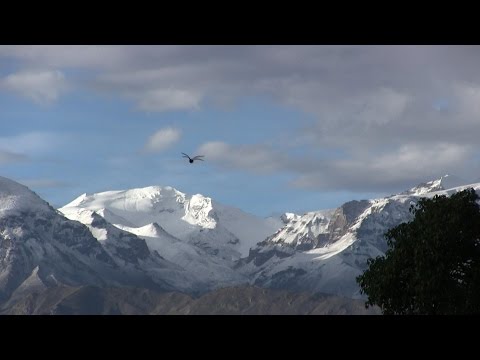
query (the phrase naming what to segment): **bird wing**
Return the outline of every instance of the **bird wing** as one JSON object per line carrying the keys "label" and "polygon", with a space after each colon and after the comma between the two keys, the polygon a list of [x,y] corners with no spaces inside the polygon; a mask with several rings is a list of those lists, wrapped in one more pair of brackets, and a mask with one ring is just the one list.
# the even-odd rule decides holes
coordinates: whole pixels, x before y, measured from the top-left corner
{"label": "bird wing", "polygon": [[195,156],[195,157],[191,159],[194,160],[198,160],[205,161],[201,158],[205,156],[203,155],[197,155],[199,156]]}
{"label": "bird wing", "polygon": [[186,154],[182,152],[184,158],[185,157],[190,159],[190,157]]}

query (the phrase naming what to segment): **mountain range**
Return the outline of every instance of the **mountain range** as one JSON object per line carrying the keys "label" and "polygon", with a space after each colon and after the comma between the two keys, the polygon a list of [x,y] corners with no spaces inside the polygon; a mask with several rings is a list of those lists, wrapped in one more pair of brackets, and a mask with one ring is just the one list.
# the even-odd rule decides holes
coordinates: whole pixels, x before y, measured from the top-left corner
{"label": "mountain range", "polygon": [[[408,208],[422,197],[431,197],[437,194],[450,194],[468,187],[480,192],[480,183],[466,184],[460,179],[447,175],[439,179],[423,183],[401,193],[378,199],[349,201],[336,209],[322,210],[301,214],[286,213],[278,217],[261,218],[223,204],[201,194],[189,195],[167,185],[82,195],[56,210],[28,188],[7,178],[0,177],[0,300],[2,313],[71,313],[94,312],[92,307],[80,304],[83,298],[87,304],[98,301],[98,313],[127,313],[125,302],[137,293],[140,297],[131,313],[218,313],[219,307],[233,297],[243,300],[234,313],[268,313],[265,307],[250,304],[265,304],[285,294],[287,301],[273,313],[329,313],[328,306],[340,313],[366,313],[357,306],[364,300],[354,279],[366,269],[367,258],[384,254],[387,245],[383,235],[389,228],[411,219]],[[181,299],[192,310],[154,310],[170,301],[168,296]],[[106,300],[119,293],[124,305],[115,305],[117,310],[105,310]],[[207,309],[205,299],[217,299]],[[150,305],[140,306],[143,297]],[[299,304],[297,311],[287,304]],[[249,301],[241,294],[250,294]]]}

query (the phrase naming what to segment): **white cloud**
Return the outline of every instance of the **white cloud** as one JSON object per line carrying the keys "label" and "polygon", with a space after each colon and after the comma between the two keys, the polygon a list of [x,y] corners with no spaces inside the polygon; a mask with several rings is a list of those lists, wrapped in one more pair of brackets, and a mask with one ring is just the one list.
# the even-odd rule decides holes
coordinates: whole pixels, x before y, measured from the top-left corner
{"label": "white cloud", "polygon": [[54,150],[65,141],[65,135],[46,132],[30,132],[12,136],[0,137],[0,149],[4,149],[14,153],[28,154],[32,155],[48,153],[49,151]]}
{"label": "white cloud", "polygon": [[271,173],[286,167],[287,158],[269,148],[262,145],[238,145],[234,146],[220,141],[206,142],[198,148],[197,154],[205,155],[205,159],[212,161],[223,167],[250,171],[258,173]]}
{"label": "white cloud", "polygon": [[15,153],[7,151],[0,150],[0,164],[4,164],[20,162],[27,160],[27,158],[24,154]]}
{"label": "white cloud", "polygon": [[438,143],[436,144],[428,144],[424,145],[416,144],[409,144],[401,146],[396,152],[379,156],[375,158],[371,161],[371,166],[372,170],[378,170],[385,173],[392,173],[396,176],[399,171],[404,173],[424,171],[440,171],[455,164],[464,160],[469,153],[469,146],[445,143]]}
{"label": "white cloud", "polygon": [[352,189],[360,191],[397,191],[424,181],[432,180],[447,173],[457,174],[462,173],[465,163],[472,154],[472,147],[467,145],[460,145],[448,143],[435,143],[433,144],[406,144],[388,153],[373,155],[358,154],[342,160],[329,160],[320,162],[309,171],[299,172],[297,178],[291,182],[294,186],[313,189],[333,190]]}
{"label": "white cloud", "polygon": [[[297,127],[301,133],[273,134],[278,138],[284,136],[290,144],[297,142],[306,154],[327,154],[318,158],[295,158],[290,150],[297,151],[296,146],[280,146],[276,149],[261,145],[233,145],[220,142],[205,143],[199,150],[218,166],[267,173],[287,171],[297,176],[296,184],[314,188],[352,188],[380,186],[399,186],[433,174],[447,172],[447,168],[468,169],[473,173],[477,162],[469,155],[477,145],[480,131],[480,73],[477,66],[480,61],[480,47],[474,46],[12,46],[0,46],[0,58],[9,57],[19,60],[19,66],[31,68],[83,68],[82,79],[92,89],[133,99],[139,109],[146,111],[188,110],[211,104],[229,103],[244,96],[266,96],[268,100],[314,115]],[[38,93],[42,86],[27,85],[16,77],[9,88],[38,101],[54,101],[63,91]],[[145,151],[161,151],[177,140],[174,135],[161,133],[152,135],[145,146]],[[450,106],[440,113],[431,106],[435,99],[444,99]],[[328,162],[328,153],[342,154],[334,160]],[[6,149],[12,152],[21,152],[13,146]]]}
{"label": "white cloud", "polygon": [[68,186],[65,182],[52,179],[27,179],[23,180],[18,180],[18,182],[30,188],[42,189],[45,188],[56,188]]}
{"label": "white cloud", "polygon": [[176,110],[197,109],[201,98],[199,94],[191,91],[171,89],[160,89],[156,90],[152,90],[142,94],[138,101],[138,105],[140,109],[148,111],[159,111]]}
{"label": "white cloud", "polygon": [[144,151],[149,152],[159,152],[164,150],[171,146],[179,140],[181,136],[181,130],[177,129],[169,127],[170,128],[164,128],[159,130],[149,137],[144,147]]}
{"label": "white cloud", "polygon": [[361,96],[354,100],[354,113],[357,112],[357,118],[362,122],[369,125],[383,125],[395,120],[399,119],[405,109],[410,97],[407,95],[389,88],[380,88],[367,96]]}
{"label": "white cloud", "polygon": [[480,123],[480,85],[471,83],[461,83],[455,85],[453,89],[457,104],[456,110],[458,111],[461,118],[464,122],[469,122]]}
{"label": "white cloud", "polygon": [[56,101],[67,88],[65,77],[62,72],[45,70],[41,71],[35,71],[23,71],[11,74],[5,77],[1,82],[2,88],[11,91],[28,98],[39,104],[48,104]]}
{"label": "white cloud", "polygon": [[232,145],[224,142],[216,141],[203,144],[195,153],[206,155],[205,159],[224,169],[246,171],[258,174],[270,174],[281,173],[290,174],[293,178],[290,184],[295,187],[328,191],[337,190],[372,191],[388,191],[397,192],[413,186],[421,182],[431,180],[447,173],[463,175],[464,163],[471,158],[473,151],[473,146],[448,143],[406,144],[388,152],[381,152],[374,154],[363,152],[359,152],[339,158],[304,156],[300,153],[294,156],[285,154],[278,150],[262,145]]}
{"label": "white cloud", "polygon": [[221,161],[226,159],[231,156],[231,146],[223,142],[219,141],[211,141],[213,142],[208,142],[201,145],[197,151],[197,152],[207,156],[212,160],[217,161]]}
{"label": "white cloud", "polygon": [[131,53],[131,48],[121,46],[103,45],[32,45],[27,46],[17,45],[2,45],[0,48],[0,56],[9,57],[24,60],[28,65],[48,67],[57,67],[62,68],[67,67],[94,68],[98,67],[103,68],[111,68],[121,64],[127,64]]}

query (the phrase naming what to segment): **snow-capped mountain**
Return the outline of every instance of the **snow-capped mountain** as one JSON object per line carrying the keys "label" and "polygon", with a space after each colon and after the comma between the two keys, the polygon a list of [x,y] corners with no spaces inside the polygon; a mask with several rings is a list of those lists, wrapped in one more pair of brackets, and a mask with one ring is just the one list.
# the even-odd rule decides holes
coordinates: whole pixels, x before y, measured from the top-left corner
{"label": "snow-capped mountain", "polygon": [[[177,266],[184,276],[175,278],[179,271],[172,274],[165,274],[165,269],[155,263],[150,263],[148,267],[143,262],[144,270],[152,276],[158,275],[162,279],[168,278],[175,284],[177,288],[187,292],[202,290],[207,290],[239,283],[247,283],[248,279],[233,270],[231,262],[210,254],[195,245],[180,240],[167,233],[158,223],[153,223],[140,227],[131,227],[118,224],[114,226],[108,222],[93,210],[75,207],[66,207],[61,210],[67,218],[78,221],[86,225],[94,237],[109,250],[109,242],[117,244],[131,238],[144,241],[152,253],[159,253],[164,259]],[[124,248],[124,251],[120,255],[129,256],[137,248],[131,245]],[[111,252],[118,252],[118,244]]]}
{"label": "snow-capped mountain", "polygon": [[168,186],[153,186],[142,188],[119,191],[110,191],[88,195],[84,194],[58,210],[68,215],[71,209],[86,209],[94,211],[111,223],[120,228],[128,228],[135,233],[134,228],[141,228],[147,226],[158,226],[174,238],[201,248],[205,252],[228,261],[233,261],[248,255],[249,249],[270,235],[283,225],[281,220],[263,219],[246,213],[238,209],[217,203],[210,198],[199,194],[193,195],[188,195]]}
{"label": "snow-capped mountain", "polygon": [[[189,288],[202,287],[184,271],[184,270],[162,258],[158,253],[150,251],[144,240],[132,234],[113,227],[98,215],[82,214],[84,222],[89,223],[90,229],[79,222],[67,219],[47,203],[26,187],[11,180],[0,177],[0,300],[7,300],[15,291],[18,295],[30,289],[62,285],[76,286],[83,285],[108,286],[138,286],[160,290],[179,290],[184,285]],[[95,232],[100,241],[93,236],[91,232]]]}
{"label": "snow-capped mountain", "polygon": [[461,186],[468,182],[456,176],[446,175],[441,177],[441,178],[424,183],[422,183],[408,190],[401,193],[403,195],[415,195],[419,196],[425,194],[436,191],[444,190],[456,187]]}
{"label": "snow-capped mountain", "polygon": [[325,210],[323,211],[311,212],[307,213],[302,216],[290,213],[285,213],[281,218],[285,225],[275,233],[267,238],[264,242],[274,244],[283,244],[299,250],[306,250],[315,247],[322,242],[328,241],[328,236],[329,232],[328,225],[332,226],[336,221],[330,222],[335,210]]}
{"label": "snow-capped mountain", "polygon": [[0,176],[0,303],[8,299],[10,305],[35,291],[40,292],[57,285],[71,287],[90,285],[101,287],[135,287],[197,293],[219,288],[244,284],[295,291],[318,292],[360,299],[359,288],[355,279],[366,267],[367,259],[384,254],[387,247],[383,234],[389,229],[411,219],[410,206],[418,201],[419,197],[431,197],[438,194],[451,194],[471,186],[480,192],[480,183],[464,185],[461,180],[452,176],[445,176],[440,179],[423,183],[407,191],[380,199],[351,201],[335,209],[310,212],[302,215],[290,213],[264,219],[245,213],[238,209],[223,205],[203,195],[187,195],[171,187],[150,187],[119,191],[111,191],[81,196],[57,211],[26,187]]}
{"label": "snow-capped mountain", "polygon": [[[187,292],[207,290],[213,287],[211,279],[196,271],[191,271],[184,265],[191,264],[187,262],[183,263],[171,254],[180,246],[161,246],[162,243],[172,244],[180,241],[174,239],[156,224],[152,224],[139,228],[131,228],[127,227],[121,228],[112,225],[94,211],[86,209],[72,207],[64,209],[62,214],[69,219],[79,222],[87,226],[92,235],[99,241],[108,253],[123,269],[139,271],[147,275],[157,283],[165,282],[174,285],[170,288]],[[185,247],[180,247],[179,252],[192,263],[195,264],[192,258],[188,258],[189,251]],[[155,238],[155,246],[147,245]],[[229,278],[232,282],[235,277],[232,273]]]}
{"label": "snow-capped mountain", "polygon": [[299,215],[292,213],[287,212],[285,213],[280,215],[280,218],[283,224],[285,225],[289,223],[290,221],[297,220],[300,218],[300,215]]}
{"label": "snow-capped mountain", "polygon": [[240,261],[239,270],[251,278],[251,283],[259,286],[304,291],[322,292],[356,298],[361,297],[355,278],[365,270],[367,259],[381,255],[386,251],[387,245],[383,235],[389,229],[413,218],[408,208],[417,202],[420,197],[431,197],[444,194],[448,195],[472,186],[480,194],[480,183],[450,187],[459,183],[454,177],[446,176],[439,179],[421,184],[400,194],[380,199],[356,201],[346,203],[334,211],[322,211],[308,213],[302,216],[291,216],[284,227],[251,250],[247,258]]}

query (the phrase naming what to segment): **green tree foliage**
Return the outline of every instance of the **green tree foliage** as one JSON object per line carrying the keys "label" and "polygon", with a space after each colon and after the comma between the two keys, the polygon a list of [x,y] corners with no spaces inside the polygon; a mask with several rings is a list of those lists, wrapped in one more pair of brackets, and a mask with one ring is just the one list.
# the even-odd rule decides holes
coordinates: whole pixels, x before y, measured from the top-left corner
{"label": "green tree foliage", "polygon": [[448,197],[444,195],[420,199],[416,206],[411,205],[410,210],[414,215],[414,220],[390,229],[385,235],[389,247],[385,256],[367,260],[368,269],[356,279],[362,292],[368,296],[366,307],[376,305],[380,307],[384,314],[480,314],[480,208],[477,202],[479,198],[472,188],[456,193]]}

